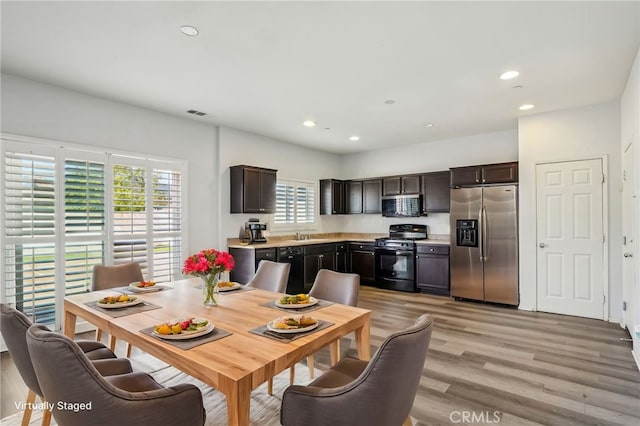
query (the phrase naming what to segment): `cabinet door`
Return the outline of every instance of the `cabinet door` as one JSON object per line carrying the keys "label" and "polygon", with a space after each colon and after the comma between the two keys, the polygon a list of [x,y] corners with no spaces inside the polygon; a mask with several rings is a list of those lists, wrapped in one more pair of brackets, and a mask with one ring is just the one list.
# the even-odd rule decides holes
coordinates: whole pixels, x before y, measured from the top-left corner
{"label": "cabinet door", "polygon": [[386,197],[386,195],[396,195],[401,193],[401,179],[400,175],[395,177],[389,177],[383,178],[383,193]]}
{"label": "cabinet door", "polygon": [[517,161],[512,163],[506,163],[487,165],[482,168],[482,183],[492,184],[493,183],[514,183],[518,181],[518,165]]}
{"label": "cabinet door", "polygon": [[449,256],[441,256],[423,255],[419,254],[417,257],[416,268],[416,285],[421,292],[449,295]]}
{"label": "cabinet door", "polygon": [[260,170],[245,168],[243,172],[244,177],[244,185],[243,200],[244,212],[249,213],[261,213],[261,176],[262,172]]}
{"label": "cabinet door", "polygon": [[343,214],[345,210],[344,207],[344,182],[340,181],[332,180],[332,204],[333,208],[332,210],[332,214]]}
{"label": "cabinet door", "polygon": [[381,213],[382,182],[379,178],[375,180],[368,180],[363,182],[363,213],[368,214],[377,213]]}
{"label": "cabinet door", "polygon": [[309,289],[313,284],[314,282],[320,266],[319,255],[304,255],[304,286],[305,290]]}
{"label": "cabinet door", "polygon": [[450,169],[451,175],[451,187],[470,185],[475,185],[481,183],[481,166],[472,166],[470,167],[466,167],[456,168]]}
{"label": "cabinet door", "polygon": [[373,285],[375,282],[375,260],[373,251],[350,251],[350,272],[353,273],[358,274],[360,277],[361,284],[366,284]]}
{"label": "cabinet door", "polygon": [[348,261],[347,260],[347,252],[345,251],[337,251],[335,255],[335,271],[338,272],[346,273],[348,271],[347,266]]}
{"label": "cabinet door", "polygon": [[357,214],[363,212],[363,181],[346,181],[345,184],[345,198],[346,202],[345,213],[350,214]]}
{"label": "cabinet door", "polygon": [[328,253],[319,255],[319,269],[328,269],[334,271],[336,270],[335,257],[335,252],[331,253]]}
{"label": "cabinet door", "polygon": [[449,212],[450,208],[450,175],[449,171],[444,171],[442,172],[435,172],[422,175],[423,210],[424,212]]}
{"label": "cabinet door", "polygon": [[401,193],[420,193],[420,175],[410,175],[408,176],[401,176]]}
{"label": "cabinet door", "polygon": [[260,174],[260,208],[262,213],[275,213],[276,203],[276,172],[272,171],[262,171]]}

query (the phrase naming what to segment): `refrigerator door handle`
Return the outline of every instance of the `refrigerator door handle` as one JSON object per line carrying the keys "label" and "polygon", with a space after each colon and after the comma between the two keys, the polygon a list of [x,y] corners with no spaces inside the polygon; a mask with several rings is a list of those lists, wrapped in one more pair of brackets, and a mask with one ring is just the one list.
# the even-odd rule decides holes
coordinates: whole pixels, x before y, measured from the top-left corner
{"label": "refrigerator door handle", "polygon": [[487,251],[486,247],[487,233],[487,223],[486,208],[484,205],[482,208],[482,225],[481,229],[482,235],[482,253],[483,257],[482,261],[485,262],[487,261],[487,255],[486,257]]}
{"label": "refrigerator door handle", "polygon": [[484,225],[483,215],[482,213],[484,208],[481,204],[478,214],[478,232],[479,244],[478,244],[480,249],[479,252],[480,252],[479,257],[480,262],[484,262],[484,237],[483,233]]}

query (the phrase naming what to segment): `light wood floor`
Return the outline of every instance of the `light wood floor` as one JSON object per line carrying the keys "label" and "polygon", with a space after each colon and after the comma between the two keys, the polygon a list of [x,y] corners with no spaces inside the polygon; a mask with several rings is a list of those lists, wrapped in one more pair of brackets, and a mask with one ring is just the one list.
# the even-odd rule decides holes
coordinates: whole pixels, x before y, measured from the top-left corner
{"label": "light wood floor", "polygon": [[[394,292],[362,287],[359,306],[372,310],[372,348],[376,348],[389,333],[410,326],[420,314],[427,312],[435,316],[435,326],[421,381],[412,412],[419,425],[484,424],[519,425],[543,424],[552,425],[640,425],[640,375],[632,359],[630,343],[619,341],[629,335],[616,324],[567,316],[531,312],[471,302],[460,302],[444,297]],[[18,401],[26,397],[26,390],[9,358],[3,353],[1,373],[1,417],[16,412],[13,401]],[[316,357],[316,367],[324,369],[328,362],[328,351],[323,350]],[[343,354],[355,354],[355,346],[349,337],[342,341]],[[124,353],[124,345],[118,351]]]}

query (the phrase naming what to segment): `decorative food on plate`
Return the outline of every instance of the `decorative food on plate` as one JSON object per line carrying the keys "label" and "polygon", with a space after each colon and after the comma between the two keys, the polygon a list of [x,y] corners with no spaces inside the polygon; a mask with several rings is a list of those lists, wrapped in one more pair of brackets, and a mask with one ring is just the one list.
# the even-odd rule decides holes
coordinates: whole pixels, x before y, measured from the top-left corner
{"label": "decorative food on plate", "polygon": [[285,330],[298,329],[304,329],[312,326],[317,324],[317,319],[309,316],[299,315],[294,316],[286,316],[278,318],[272,321],[271,326],[275,329]]}
{"label": "decorative food on plate", "polygon": [[203,318],[189,318],[187,319],[173,320],[162,323],[155,326],[154,330],[157,334],[164,335],[170,335],[187,334],[202,331],[210,325],[209,321]]}
{"label": "decorative food on plate", "polygon": [[295,295],[287,295],[283,297],[276,301],[276,306],[286,308],[300,308],[315,305],[319,301],[313,297],[312,297],[307,294],[299,294]]}
{"label": "decorative food on plate", "polygon": [[219,287],[222,288],[230,288],[235,286],[235,284],[234,282],[226,281],[220,281],[218,284]]}
{"label": "decorative food on plate", "polygon": [[155,286],[157,284],[153,281],[141,281],[137,283],[132,283],[132,287],[133,286],[140,288],[143,288]]}
{"label": "decorative food on plate", "polygon": [[121,295],[108,296],[97,301],[97,305],[104,308],[116,308],[134,305],[142,303],[142,300],[134,296],[133,296],[123,294]]}
{"label": "decorative food on plate", "polygon": [[157,291],[161,290],[161,286],[156,286],[156,283],[153,281],[142,281],[138,282],[133,282],[129,284],[130,290],[134,292],[150,292]]}

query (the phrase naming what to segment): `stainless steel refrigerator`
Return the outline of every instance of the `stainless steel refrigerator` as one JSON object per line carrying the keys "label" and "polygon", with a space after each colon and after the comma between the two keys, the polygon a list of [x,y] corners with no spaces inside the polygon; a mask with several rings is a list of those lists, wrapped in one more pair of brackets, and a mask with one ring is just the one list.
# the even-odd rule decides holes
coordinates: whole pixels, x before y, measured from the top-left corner
{"label": "stainless steel refrigerator", "polygon": [[451,228],[450,271],[451,281],[451,295],[455,297],[514,305],[519,304],[518,264],[518,217],[517,186],[511,185],[486,187],[457,188],[451,190],[451,207],[450,212]]}

